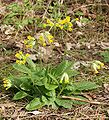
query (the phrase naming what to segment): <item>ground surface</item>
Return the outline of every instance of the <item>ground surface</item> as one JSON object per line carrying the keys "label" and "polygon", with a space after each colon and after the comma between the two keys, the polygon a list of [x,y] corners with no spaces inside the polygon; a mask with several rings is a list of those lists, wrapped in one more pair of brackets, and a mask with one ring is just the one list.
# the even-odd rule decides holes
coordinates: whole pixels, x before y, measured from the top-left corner
{"label": "ground surface", "polygon": [[[91,18],[91,21],[83,27],[79,27],[76,25],[74,25],[73,32],[67,33],[66,34],[62,40],[57,36],[56,36],[60,45],[59,47],[54,49],[54,53],[50,59],[47,55],[44,56],[44,60],[45,64],[52,62],[53,64],[57,64],[58,63],[63,59],[65,59],[77,61],[81,61],[88,62],[86,61],[96,60],[96,59],[101,61],[106,65],[106,69],[105,70],[101,70],[99,74],[95,75],[90,72],[88,73],[84,73],[84,71],[86,71],[81,69],[81,76],[77,78],[79,79],[77,80],[85,79],[83,80],[88,80],[96,82],[100,87],[98,90],[87,92],[83,95],[87,97],[87,98],[101,103],[100,105],[96,104],[91,104],[89,103],[85,105],[81,106],[75,106],[71,109],[65,109],[61,108],[58,110],[53,110],[50,108],[44,108],[39,110],[37,110],[41,112],[40,114],[36,114],[29,112],[25,110],[25,104],[27,101],[26,99],[21,101],[12,101],[13,91],[5,91],[2,85],[2,81],[3,77],[7,76],[11,73],[15,74],[14,73],[14,69],[10,66],[15,62],[15,58],[14,56],[17,50],[18,51],[24,49],[23,47],[23,43],[22,42],[25,37],[25,35],[27,35],[31,33],[33,34],[39,30],[34,30],[34,32],[31,32],[34,27],[27,27],[21,31],[17,31],[17,29],[14,33],[10,34],[6,34],[6,31],[2,30],[2,28],[1,27],[0,34],[0,89],[0,120],[33,120],[37,119],[42,120],[108,120],[109,118],[109,73],[108,69],[109,64],[109,60],[106,61],[102,55],[100,54],[109,50],[109,5],[105,3],[101,3],[90,0],[86,0],[86,1],[81,3],[80,1],[75,0],[75,2],[68,0],[69,1],[64,1],[68,9],[67,8],[67,13],[71,16],[73,16],[74,12],[80,10],[81,10],[86,18]],[[1,14],[0,12],[0,17],[2,21],[0,26],[4,25],[3,23],[3,19],[7,11],[5,11],[5,7],[12,2],[14,1],[12,0],[8,0],[8,2],[5,0],[5,1],[1,3],[0,8]],[[45,7],[45,9],[41,11],[36,11],[36,15],[42,17],[42,13],[46,13],[47,7]],[[50,1],[45,1],[46,6],[49,2]],[[70,43],[69,46],[65,43]],[[22,3],[21,1],[17,1],[17,2]]]}

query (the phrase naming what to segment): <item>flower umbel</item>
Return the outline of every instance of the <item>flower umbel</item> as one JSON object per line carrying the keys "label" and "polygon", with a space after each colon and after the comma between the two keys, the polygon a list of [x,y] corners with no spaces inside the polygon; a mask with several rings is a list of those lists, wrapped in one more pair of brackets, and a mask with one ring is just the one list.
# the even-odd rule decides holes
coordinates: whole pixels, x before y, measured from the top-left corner
{"label": "flower umbel", "polygon": [[46,24],[43,24],[45,28],[48,26],[52,28],[52,27],[56,27],[61,29],[62,31],[62,29],[70,31],[74,30],[72,28],[73,24],[72,24],[70,16],[66,16],[66,18],[62,20],[63,19],[58,19],[56,22],[54,19],[50,20],[51,19],[46,18]]}
{"label": "flower umbel", "polygon": [[70,21],[70,16],[66,16],[66,18],[62,20],[59,19],[57,23],[56,22],[56,27],[60,27],[58,28],[63,29],[70,31],[74,30],[72,28],[73,25]]}
{"label": "flower umbel", "polygon": [[40,34],[39,39],[38,43],[39,42],[42,46],[50,45],[49,44],[53,43],[54,40],[52,39],[54,38],[48,31],[44,31],[46,32]]}
{"label": "flower umbel", "polygon": [[69,77],[67,73],[63,73],[62,77],[61,78],[60,83],[63,83],[68,84],[69,82]]}
{"label": "flower umbel", "polygon": [[4,88],[6,88],[7,91],[12,85],[12,83],[10,79],[6,78],[3,79],[3,84]]}
{"label": "flower umbel", "polygon": [[17,62],[15,63],[20,64],[25,64],[26,63],[26,59],[31,55],[29,54],[28,53],[24,55],[22,52],[23,51],[18,51],[20,52],[16,53],[15,57],[19,59],[15,61]]}
{"label": "flower umbel", "polygon": [[24,44],[25,44],[27,48],[33,48],[36,42],[34,37],[31,37],[30,35],[26,37],[28,38],[25,40],[24,39]]}

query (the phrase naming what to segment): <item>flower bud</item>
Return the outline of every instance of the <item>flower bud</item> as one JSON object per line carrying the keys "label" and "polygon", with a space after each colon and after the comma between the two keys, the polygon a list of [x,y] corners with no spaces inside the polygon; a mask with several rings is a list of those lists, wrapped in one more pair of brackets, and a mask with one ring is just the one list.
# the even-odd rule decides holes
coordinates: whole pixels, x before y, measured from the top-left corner
{"label": "flower bud", "polygon": [[63,83],[68,84],[69,82],[69,77],[67,73],[63,73],[62,77],[61,78],[60,83]]}

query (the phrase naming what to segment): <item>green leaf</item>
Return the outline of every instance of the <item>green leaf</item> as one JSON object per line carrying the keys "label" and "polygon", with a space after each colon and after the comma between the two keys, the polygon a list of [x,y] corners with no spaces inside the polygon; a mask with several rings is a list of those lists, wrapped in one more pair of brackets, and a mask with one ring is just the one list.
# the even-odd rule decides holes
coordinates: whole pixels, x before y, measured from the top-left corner
{"label": "green leaf", "polygon": [[33,82],[34,80],[34,85],[42,86],[43,85],[46,83],[47,79],[46,77],[40,76],[40,73],[42,72],[37,73],[39,74],[31,74],[31,78]]}
{"label": "green leaf", "polygon": [[56,95],[56,91],[54,90],[53,90],[49,92],[46,92],[46,95],[52,97],[52,99],[55,99]]}
{"label": "green leaf", "polygon": [[23,98],[29,95],[27,93],[23,91],[20,91],[18,92],[14,95],[13,100],[18,100]]}
{"label": "green leaf", "polygon": [[42,96],[42,100],[45,104],[46,105],[50,104],[49,103],[49,102],[45,96]]}
{"label": "green leaf", "polygon": [[45,88],[49,90],[55,90],[58,86],[54,84],[45,83]]}
{"label": "green leaf", "polygon": [[27,58],[27,62],[32,69],[35,70],[36,70],[36,66],[34,62],[29,58]]}
{"label": "green leaf", "polygon": [[12,66],[17,70],[21,72],[30,74],[31,73],[30,69],[28,69],[25,65],[15,64]]}
{"label": "green leaf", "polygon": [[83,16],[84,15],[83,12],[79,11],[78,11],[74,14],[78,16]]}
{"label": "green leaf", "polygon": [[20,86],[21,89],[26,91],[30,91],[32,89],[32,85],[31,87],[30,82],[23,82]]}
{"label": "green leaf", "polygon": [[60,106],[64,107],[65,108],[70,108],[68,109],[72,108],[72,104],[73,104],[72,100],[68,100],[59,98],[56,98],[55,102]]}
{"label": "green leaf", "polygon": [[52,74],[48,73],[47,75],[58,84],[58,81],[57,80]]}
{"label": "green leaf", "polygon": [[74,85],[70,85],[68,84],[65,88],[66,90],[75,92],[76,88]]}
{"label": "green leaf", "polygon": [[[61,63],[53,70],[54,74],[54,75],[58,76],[64,74],[62,73],[66,72],[68,71],[66,70],[71,68],[71,64],[73,63],[66,61],[64,61]],[[69,66],[70,66],[70,67],[69,68]]]}
{"label": "green leaf", "polygon": [[98,88],[98,84],[97,86],[96,83],[88,81],[82,81],[80,82],[74,83],[73,86],[75,86],[76,90],[81,91],[82,91],[85,90],[83,91],[92,90]]}
{"label": "green leaf", "polygon": [[44,104],[44,103],[40,101],[40,98],[34,98],[26,107],[27,110],[35,110],[41,108]]}
{"label": "green leaf", "polygon": [[[84,102],[77,100],[72,100],[73,105],[83,105],[87,103],[88,102]],[[72,97],[78,98],[82,100],[86,100],[86,101],[88,100],[84,97],[80,96],[74,96]]]}
{"label": "green leaf", "polygon": [[89,19],[87,18],[83,18],[79,21],[83,23],[88,23],[89,21]]}
{"label": "green leaf", "polygon": [[105,51],[103,52],[99,55],[103,56],[105,62],[109,62],[109,51]]}

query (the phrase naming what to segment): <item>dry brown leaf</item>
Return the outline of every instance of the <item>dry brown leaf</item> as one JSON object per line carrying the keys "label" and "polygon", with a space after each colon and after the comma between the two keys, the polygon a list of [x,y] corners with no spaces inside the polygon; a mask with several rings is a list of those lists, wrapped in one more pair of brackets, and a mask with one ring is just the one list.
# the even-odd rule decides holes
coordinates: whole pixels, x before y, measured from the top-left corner
{"label": "dry brown leaf", "polygon": [[66,48],[67,50],[71,50],[72,46],[72,43],[66,43]]}
{"label": "dry brown leaf", "polygon": [[87,7],[84,5],[79,9],[83,12],[84,16],[88,16],[89,12]]}
{"label": "dry brown leaf", "polygon": [[51,46],[47,46],[45,47],[39,47],[37,57],[39,58],[37,59],[41,59],[46,63],[47,63],[49,58],[53,56],[52,55],[53,50]]}
{"label": "dry brown leaf", "polygon": [[107,93],[109,93],[109,84],[105,84],[103,85],[104,87],[104,91]]}

